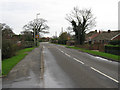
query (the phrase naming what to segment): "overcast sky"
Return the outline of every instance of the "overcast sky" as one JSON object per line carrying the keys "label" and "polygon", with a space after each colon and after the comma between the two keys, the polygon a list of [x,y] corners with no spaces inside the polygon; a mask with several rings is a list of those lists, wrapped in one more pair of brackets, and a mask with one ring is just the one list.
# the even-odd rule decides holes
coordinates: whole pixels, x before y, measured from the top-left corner
{"label": "overcast sky", "polygon": [[36,18],[36,14],[39,13],[40,13],[39,18],[43,18],[47,20],[49,25],[50,29],[49,28],[50,33],[44,36],[51,36],[55,35],[56,30],[58,36],[61,31],[61,28],[62,26],[65,31],[67,27],[70,26],[70,23],[65,19],[66,15],[67,14],[71,12],[72,9],[73,11],[73,7],[78,6],[80,9],[89,8],[87,9],[91,8],[92,10],[92,12],[96,18],[97,25],[96,27],[91,30],[93,30],[97,29],[98,30],[109,30],[107,29],[114,30],[118,30],[118,1],[120,0],[0,0],[0,21],[1,23],[5,23],[11,27],[16,34],[18,34],[22,31],[23,31],[22,27],[30,21]]}

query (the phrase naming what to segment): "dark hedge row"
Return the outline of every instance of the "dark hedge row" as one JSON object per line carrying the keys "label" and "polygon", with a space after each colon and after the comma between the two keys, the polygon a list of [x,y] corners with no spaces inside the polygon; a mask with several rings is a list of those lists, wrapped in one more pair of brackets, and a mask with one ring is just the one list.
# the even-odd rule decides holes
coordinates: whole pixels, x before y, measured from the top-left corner
{"label": "dark hedge row", "polygon": [[113,46],[105,46],[105,52],[108,53],[118,55],[120,55],[120,45],[119,47]]}
{"label": "dark hedge row", "polygon": [[25,41],[20,43],[20,45],[17,44],[17,41],[9,40],[3,39],[2,42],[2,60],[9,58],[15,55],[16,55],[16,51],[21,50],[19,49],[29,48],[34,46],[34,42],[32,41]]}
{"label": "dark hedge row", "polygon": [[13,41],[9,40],[3,40],[2,43],[2,60],[8,58],[9,58],[15,55],[17,50],[17,46],[16,43],[15,45]]}
{"label": "dark hedge row", "polygon": [[120,40],[115,40],[117,41],[110,41],[109,44],[114,45],[120,45]]}
{"label": "dark hedge row", "polygon": [[67,41],[68,40],[58,40],[58,44],[62,44],[66,45]]}

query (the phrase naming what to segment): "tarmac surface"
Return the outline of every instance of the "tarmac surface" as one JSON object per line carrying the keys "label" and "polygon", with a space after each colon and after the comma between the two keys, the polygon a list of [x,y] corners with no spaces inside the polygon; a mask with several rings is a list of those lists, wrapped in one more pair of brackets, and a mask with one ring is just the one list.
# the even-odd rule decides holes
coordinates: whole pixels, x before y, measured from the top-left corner
{"label": "tarmac surface", "polygon": [[118,62],[109,61],[109,60],[95,56],[90,55],[86,53],[81,52],[77,50],[66,48],[64,46],[47,43],[42,43],[41,42],[40,47],[36,48],[31,52],[13,68],[10,72],[7,77],[3,78],[3,88],[118,88],[118,82],[119,84],[118,75]]}
{"label": "tarmac surface", "polygon": [[81,52],[77,50],[70,49],[60,45],[51,44],[47,43],[43,43],[44,49],[43,48],[44,62],[45,67],[44,70],[44,87],[47,88],[84,88],[118,88],[118,62],[109,61],[109,60],[102,58],[93,56],[86,53]]}
{"label": "tarmac surface", "polygon": [[43,47],[39,46],[41,47],[36,48],[31,52],[22,60],[11,70],[7,77],[4,77],[2,81],[3,82],[2,87],[3,88],[40,88],[40,64],[41,48]]}

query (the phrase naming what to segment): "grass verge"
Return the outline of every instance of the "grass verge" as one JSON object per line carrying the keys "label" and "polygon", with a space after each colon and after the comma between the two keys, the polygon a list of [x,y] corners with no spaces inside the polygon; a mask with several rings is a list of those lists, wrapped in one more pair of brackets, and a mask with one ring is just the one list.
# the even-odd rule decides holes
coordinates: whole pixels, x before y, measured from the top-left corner
{"label": "grass verge", "polygon": [[22,50],[20,50],[15,54],[17,55],[7,59],[4,59],[2,62],[2,75],[5,76],[9,73],[12,68],[20,61],[28,54],[26,53],[32,51],[35,47],[31,48],[27,48]]}
{"label": "grass verge", "polygon": [[110,59],[117,61],[119,61],[120,56],[107,53],[101,52],[96,51],[88,50],[82,48],[71,46],[65,46],[68,48],[77,49],[84,52],[89,53],[93,55],[101,56],[102,57]]}

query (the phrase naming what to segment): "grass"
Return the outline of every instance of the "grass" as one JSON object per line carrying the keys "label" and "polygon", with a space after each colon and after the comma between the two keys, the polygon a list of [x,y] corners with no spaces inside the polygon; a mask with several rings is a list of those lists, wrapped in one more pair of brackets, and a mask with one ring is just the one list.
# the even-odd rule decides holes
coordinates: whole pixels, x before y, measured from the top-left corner
{"label": "grass", "polygon": [[7,59],[4,59],[2,62],[2,75],[5,76],[9,73],[12,68],[20,61],[28,54],[26,53],[32,51],[35,47],[31,48],[27,48],[22,50],[20,50],[15,54],[17,55]]}
{"label": "grass", "polygon": [[72,46],[71,48],[71,46],[67,46],[67,48],[77,49],[81,51],[95,55],[104,57],[105,58],[111,59],[114,60],[119,61],[120,56],[107,53],[101,52],[96,51],[88,50],[81,48]]}

